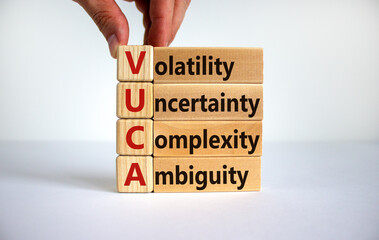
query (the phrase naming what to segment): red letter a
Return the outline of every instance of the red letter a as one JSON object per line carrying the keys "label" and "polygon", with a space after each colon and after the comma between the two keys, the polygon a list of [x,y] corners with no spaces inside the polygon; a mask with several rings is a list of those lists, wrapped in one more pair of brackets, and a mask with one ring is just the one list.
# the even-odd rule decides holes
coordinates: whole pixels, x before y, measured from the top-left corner
{"label": "red letter a", "polygon": [[[145,180],[144,179],[140,168],[138,163],[132,163],[129,170],[126,180],[124,184],[124,186],[129,186],[132,180],[135,181],[139,181],[140,185],[142,186],[146,186]],[[133,177],[134,170],[136,171],[137,175],[138,176]]]}
{"label": "red letter a", "polygon": [[130,51],[125,51],[125,53],[127,57],[131,71],[134,74],[138,74],[140,71],[141,66],[146,53],[146,51],[141,51],[141,53],[138,59],[137,64],[138,65],[135,65]]}
{"label": "red letter a", "polygon": [[125,101],[126,107],[129,111],[134,112],[138,112],[142,110],[144,106],[144,89],[139,89],[139,105],[137,107],[133,107],[131,104],[131,89],[126,89],[126,93],[125,94],[126,98]]}

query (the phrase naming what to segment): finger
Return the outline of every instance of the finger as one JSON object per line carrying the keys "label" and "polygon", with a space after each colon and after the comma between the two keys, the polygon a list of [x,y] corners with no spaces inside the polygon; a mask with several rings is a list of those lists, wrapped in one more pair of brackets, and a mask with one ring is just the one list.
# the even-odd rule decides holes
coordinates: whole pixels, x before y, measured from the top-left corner
{"label": "finger", "polygon": [[172,20],[174,5],[174,0],[150,0],[150,6],[149,13],[151,21],[151,25],[148,34],[147,39],[147,43],[156,47],[161,46],[168,46],[169,40],[170,42]]}
{"label": "finger", "polygon": [[149,13],[150,4],[149,0],[136,0],[135,3],[137,8],[143,15],[143,24],[145,29],[144,38],[144,44],[147,45],[147,41],[148,35],[150,29],[151,23],[151,21]]}
{"label": "finger", "polygon": [[192,0],[176,0],[175,3],[174,7],[174,11],[172,21],[172,26],[169,44],[173,41],[176,35],[176,34],[180,27],[183,21],[187,8],[188,8],[191,1]]}
{"label": "finger", "polygon": [[151,24],[151,20],[149,25],[147,25],[146,29],[145,27],[144,40],[144,45],[148,45],[149,44],[148,42],[148,38],[150,30]]}
{"label": "finger", "polygon": [[150,3],[149,0],[136,0],[135,3],[135,4],[137,8],[143,15],[143,23],[145,28],[146,28],[146,24],[148,19],[150,19],[149,14],[149,7]]}
{"label": "finger", "polygon": [[128,43],[129,33],[129,28],[127,20],[125,16],[117,4],[114,0],[74,0],[77,2],[83,7],[93,20],[96,24],[108,42],[110,52],[112,57],[116,58],[118,45],[125,45]]}

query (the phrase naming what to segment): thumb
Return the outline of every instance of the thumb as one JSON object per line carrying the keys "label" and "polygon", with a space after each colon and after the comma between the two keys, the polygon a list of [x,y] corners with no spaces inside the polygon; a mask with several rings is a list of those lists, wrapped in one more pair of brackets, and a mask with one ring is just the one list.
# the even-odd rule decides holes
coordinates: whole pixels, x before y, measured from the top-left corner
{"label": "thumb", "polygon": [[81,5],[93,20],[96,24],[108,42],[110,52],[112,57],[116,58],[117,52],[117,47],[120,45],[127,45],[129,36],[129,28],[127,20],[125,16],[117,4],[114,0],[74,0]]}

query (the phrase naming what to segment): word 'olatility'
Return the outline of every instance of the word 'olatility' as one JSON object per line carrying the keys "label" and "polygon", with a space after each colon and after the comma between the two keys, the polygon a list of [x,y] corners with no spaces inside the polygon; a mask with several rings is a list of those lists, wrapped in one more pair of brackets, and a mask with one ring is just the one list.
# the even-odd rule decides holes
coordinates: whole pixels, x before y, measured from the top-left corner
{"label": "word 'olatility'", "polygon": [[213,56],[196,56],[196,60],[193,60],[193,58],[188,58],[187,62],[179,61],[174,61],[174,57],[170,54],[168,61],[168,65],[166,62],[162,61],[157,62],[155,66],[155,70],[156,74],[161,75],[169,74],[170,75],[214,75],[212,74],[219,75],[223,75],[223,81],[227,81],[231,76],[234,64],[234,60],[229,63],[225,61],[221,61],[220,58],[216,58],[213,62]]}
{"label": "word 'olatility'", "polygon": [[164,135],[160,135],[156,136],[155,141],[155,146],[160,149],[163,149],[167,147],[171,149],[175,148],[179,149],[180,148],[189,149],[189,154],[194,154],[194,150],[201,148],[207,149],[209,144],[209,148],[216,149],[223,149],[227,148],[234,149],[242,148],[245,149],[249,149],[248,154],[250,155],[254,153],[260,136],[258,135],[252,136],[254,135],[246,135],[244,131],[238,134],[238,130],[234,128],[234,132],[236,135],[211,135],[208,139],[208,130],[203,128],[203,132],[202,136],[198,135],[170,135],[167,137]]}
{"label": "word 'olatility'", "polygon": [[189,171],[181,170],[179,165],[175,165],[175,171],[159,171],[155,172],[155,184],[158,185],[162,184],[163,185],[169,184],[172,185],[184,185],[189,184],[191,185],[195,183],[197,184],[196,189],[199,190],[203,190],[207,187],[208,183],[213,185],[218,184],[234,184],[232,185],[238,184],[236,189],[241,190],[244,188],[248,175],[249,171],[247,169],[246,171],[234,170],[234,167],[230,167],[229,171],[225,169],[227,169],[227,165],[223,165],[223,171],[198,171],[197,170],[195,174],[193,170],[194,169],[193,165],[189,165]]}

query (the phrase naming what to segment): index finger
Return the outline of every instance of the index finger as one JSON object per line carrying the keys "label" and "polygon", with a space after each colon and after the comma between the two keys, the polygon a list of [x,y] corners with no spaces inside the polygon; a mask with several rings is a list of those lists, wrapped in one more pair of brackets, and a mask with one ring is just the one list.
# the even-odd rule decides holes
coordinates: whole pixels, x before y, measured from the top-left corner
{"label": "index finger", "polygon": [[149,31],[147,42],[149,44],[157,47],[162,46],[168,46],[170,39],[172,27],[173,9],[174,11],[175,0],[151,0],[149,13],[151,21],[151,25]]}

